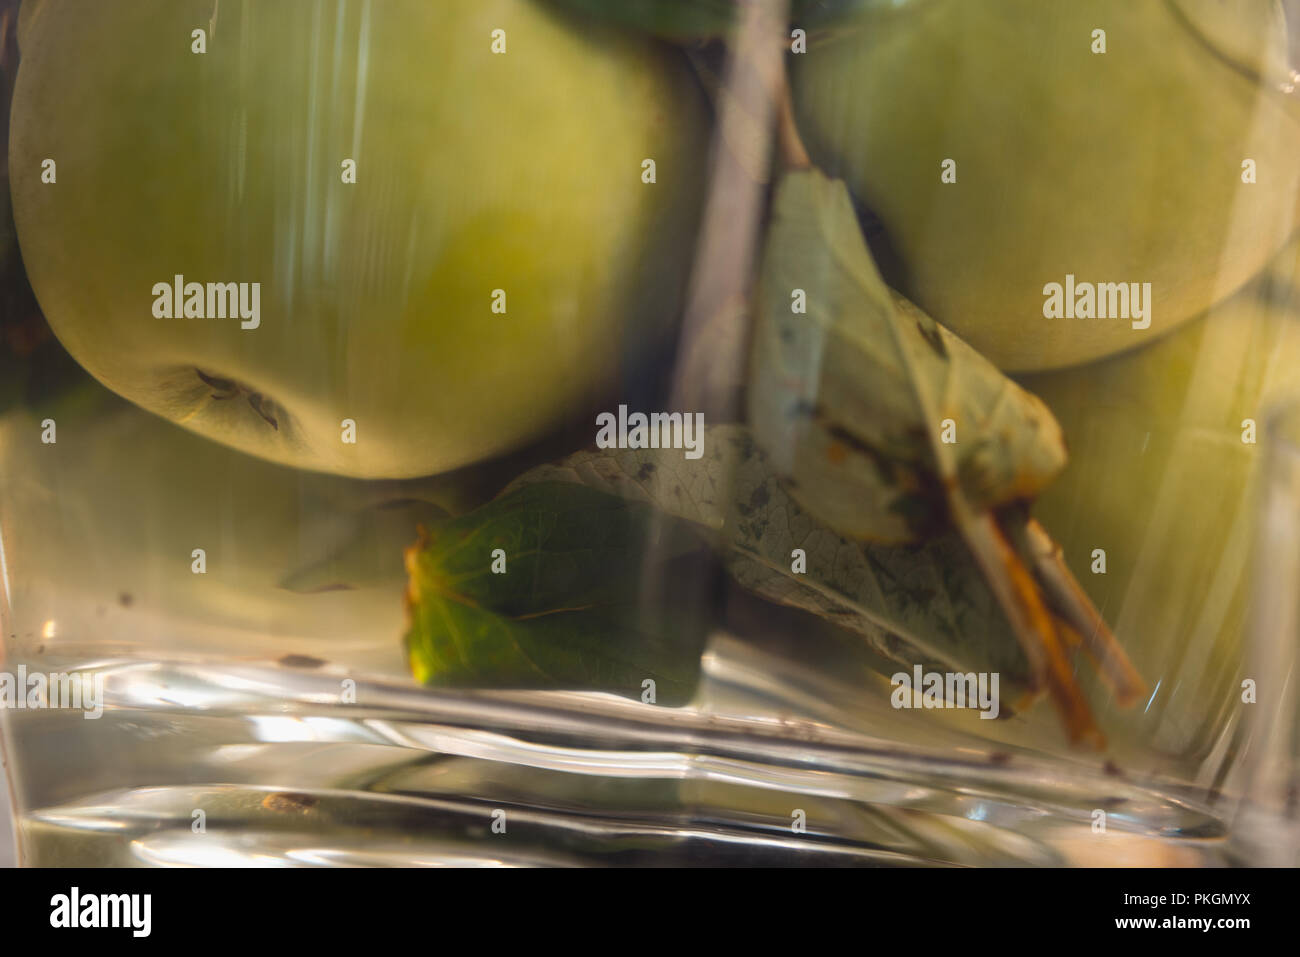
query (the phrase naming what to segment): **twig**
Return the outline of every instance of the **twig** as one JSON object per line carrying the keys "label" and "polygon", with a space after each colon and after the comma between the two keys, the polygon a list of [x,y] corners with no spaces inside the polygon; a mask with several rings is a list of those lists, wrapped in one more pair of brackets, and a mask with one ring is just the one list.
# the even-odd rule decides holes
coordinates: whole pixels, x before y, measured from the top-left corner
{"label": "twig", "polygon": [[1008,523],[1019,550],[1028,560],[1052,607],[1080,639],[1084,648],[1096,665],[1099,674],[1116,696],[1117,703],[1126,708],[1146,696],[1146,685],[1121,646],[1064,561],[1061,550],[1040,523],[1033,519]]}
{"label": "twig", "polygon": [[952,519],[982,570],[1029,662],[1034,682],[1038,687],[1046,687],[1059,713],[1071,743],[1099,750],[1105,746],[1105,739],[1096,724],[1086,699],[1074,675],[1074,670],[1053,617],[1043,602],[1038,583],[990,512],[973,513],[959,492],[950,496]]}
{"label": "twig", "polygon": [[719,114],[711,164],[709,188],[683,322],[671,393],[672,408],[704,412],[707,422],[735,421],[740,414],[740,395],[748,366],[749,336],[748,312],[741,307],[748,300],[767,189],[766,179],[757,179],[728,142],[728,131],[738,138],[744,130],[761,131],[751,147],[758,155],[750,157],[755,169],[767,169],[783,64],[782,26],[787,18],[788,0],[765,0],[745,4],[728,55],[723,86],[717,100]]}

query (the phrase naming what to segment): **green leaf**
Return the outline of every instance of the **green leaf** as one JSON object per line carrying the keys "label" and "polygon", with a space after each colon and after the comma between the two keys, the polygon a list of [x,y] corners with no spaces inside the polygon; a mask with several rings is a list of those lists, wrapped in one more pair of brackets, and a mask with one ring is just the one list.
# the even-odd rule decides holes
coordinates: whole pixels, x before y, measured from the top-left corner
{"label": "green leaf", "polygon": [[[538,483],[568,482],[653,507],[710,533],[725,556],[728,570],[738,583],[769,600],[811,612],[863,638],[876,654],[908,666],[920,663],[947,671],[999,671],[1005,690],[1024,689],[1028,675],[1026,661],[978,566],[955,532],[947,532],[917,545],[885,545],[852,540],[812,516],[793,498],[766,455],[743,425],[706,427],[703,458],[688,461],[678,449],[583,450],[559,462],[529,470],[507,489],[507,493]],[[808,565],[804,574],[792,570],[792,550],[805,551]]]}
{"label": "green leaf", "polygon": [[1049,690],[1071,741],[1099,748],[1104,743],[1070,661],[1071,633],[1094,636],[1118,695],[1132,702],[1142,681],[1047,539],[1048,547],[1022,554],[1007,506],[1031,500],[1065,467],[1063,432],[1045,404],[1010,380],[981,355],[885,284],[867,247],[846,185],[802,164],[799,152],[786,146],[791,165],[776,190],[757,300],[748,411],[756,439],[772,454],[775,471],[786,480],[795,499],[827,525],[854,538],[879,541],[923,540],[947,526],[963,541],[1029,663],[1032,688]]}
{"label": "green leaf", "polygon": [[[887,542],[918,541],[946,522],[948,492],[955,484],[976,511],[1035,495],[1063,469],[1067,457],[1061,430],[1045,404],[1013,382],[968,345],[885,285],[868,251],[846,187],[813,168],[787,173],[777,187],[755,312],[754,347],[749,393],[749,415],[756,437],[772,456],[775,469],[793,480],[793,495],[827,524],[854,537]],[[794,289],[806,295],[806,311],[796,313],[791,306]],[[954,443],[943,441],[947,420]]]}
{"label": "green leaf", "polygon": [[[650,507],[577,485],[544,483],[513,490],[479,509],[435,528],[421,545],[408,550],[410,627],[404,641],[414,675],[426,684],[451,686],[596,690],[640,698],[647,678],[655,681],[657,704],[678,704],[688,701],[698,679],[700,654],[712,621],[704,610],[672,601],[674,584],[702,574],[710,558],[706,543],[685,522],[663,526]],[[666,561],[661,577],[645,576],[644,560],[658,534]],[[647,585],[647,580],[663,581],[663,593]]]}

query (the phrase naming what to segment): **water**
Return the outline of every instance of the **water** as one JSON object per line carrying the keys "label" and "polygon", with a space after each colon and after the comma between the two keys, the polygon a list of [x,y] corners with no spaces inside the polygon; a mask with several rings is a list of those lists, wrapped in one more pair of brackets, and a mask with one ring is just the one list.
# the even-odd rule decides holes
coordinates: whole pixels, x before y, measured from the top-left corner
{"label": "water", "polygon": [[[106,709],[97,721],[72,711],[14,710],[7,714],[10,753],[19,786],[19,855],[26,865],[358,865],[799,864],[803,865],[1225,863],[1231,860],[1222,813],[1201,793],[1068,759],[976,740],[961,729],[923,724],[925,743],[879,739],[868,732],[889,705],[862,693],[849,711],[834,681],[721,634],[706,654],[704,682],[692,708],[668,709],[597,694],[429,691],[392,678],[360,682],[354,704],[340,701],[341,672],[328,665],[287,667],[274,662],[110,660],[80,664],[105,679]],[[65,671],[76,663],[49,658],[30,667]],[[1106,810],[1106,832],[1093,829],[1093,813]]]}
{"label": "water", "polygon": [[[5,214],[0,327],[0,671],[79,672],[104,678],[105,714],[94,721],[71,709],[0,712],[24,864],[249,864],[1214,864],[1295,860],[1296,728],[1294,683],[1296,542],[1295,476],[1286,484],[1254,573],[1246,570],[1258,525],[1246,492],[1260,458],[1236,425],[1295,375],[1298,246],[1279,251],[1263,282],[1149,347],[1081,368],[1023,377],[1062,420],[1075,462],[1036,507],[1149,683],[1151,698],[1126,711],[1095,680],[1081,678],[1111,748],[1101,755],[1069,750],[1049,704],[985,722],[974,712],[893,710],[887,676],[914,665],[844,650],[825,622],[732,594],[689,708],[667,708],[593,693],[429,690],[415,685],[403,656],[405,549],[420,525],[484,501],[538,456],[551,462],[592,442],[591,408],[555,396],[586,390],[584,364],[621,369],[607,408],[732,409],[747,370],[744,253],[762,248],[767,196],[761,70],[695,59],[706,81],[732,82],[720,95],[713,162],[674,162],[659,138],[663,202],[706,213],[698,245],[689,220],[659,247],[590,242],[593,218],[562,198],[566,184],[585,203],[620,165],[574,165],[610,151],[484,150],[500,123],[471,132],[446,96],[425,105],[453,135],[410,155],[408,93],[424,47],[402,44],[435,23],[397,28],[366,5],[314,20],[305,8],[281,15],[223,10],[221,33],[249,41],[203,57],[202,118],[238,112],[238,123],[184,129],[156,144],[148,134],[87,150],[80,183],[113,182],[97,229],[78,206],[29,209],[21,261]],[[514,305],[531,297],[509,281],[517,261],[564,316],[604,297],[566,284],[610,266],[619,284],[665,294],[604,311],[681,322],[681,355],[618,332],[570,356],[565,336],[521,357],[481,325],[482,342],[442,326],[465,315],[456,290],[497,286],[437,265],[507,230],[520,247],[465,260],[502,271]],[[1243,150],[1221,142],[1231,175],[1238,156],[1260,156],[1261,181],[1238,193],[1208,163],[1200,221],[1224,232],[1221,255],[1189,258],[1187,273],[1219,296],[1246,279],[1235,260],[1267,240],[1249,198],[1279,182],[1261,150],[1290,130],[1234,77],[1242,102],[1214,127],[1169,128],[1176,141],[1217,143],[1237,129]],[[912,237],[884,202],[870,216],[883,271],[908,280],[919,302],[959,301],[966,279],[995,277],[1023,238],[1007,215],[977,265],[945,276],[947,229]],[[143,290],[179,272],[177,249],[233,280],[267,281],[265,322],[253,338],[232,326],[158,324]],[[572,407],[529,437],[543,444],[457,477],[369,481],[315,472],[340,420],[377,395],[376,416],[359,415],[369,475],[431,471],[517,444],[519,423],[547,405]],[[1253,62],[1254,26],[1193,5],[1203,69]],[[363,166],[355,207],[313,172],[320,156],[361,146],[399,165]],[[112,108],[118,132],[187,101],[182,88],[146,84]],[[1065,177],[1057,221],[1077,213],[1080,262],[1097,261],[1095,189],[1076,196]],[[157,411],[179,418],[154,385],[195,393],[190,433],[105,391],[76,361]],[[1111,210],[1116,240],[1179,234],[1151,203]],[[1106,183],[1171,182],[1162,157],[1130,152]],[[0,0],[0,87],[14,77],[16,0]],[[528,17],[512,27],[520,56],[562,39]],[[295,435],[284,423],[330,420],[300,449],[262,443]],[[518,154],[530,162],[467,179],[480,158]],[[860,65],[847,64],[830,101],[852,106]],[[43,81],[91,97],[84,75],[65,69]],[[1292,68],[1257,78],[1298,101]],[[1028,321],[987,346],[1013,346],[1045,329]],[[543,132],[568,126],[571,102],[560,97]],[[814,142],[819,111],[796,109],[805,139]],[[420,344],[432,316],[451,351]],[[943,117],[948,87],[917,87]],[[679,134],[691,127],[689,109],[663,107]],[[227,441],[302,467],[274,465],[219,443]],[[40,117],[29,81],[16,115]],[[604,214],[632,197],[621,174]],[[477,414],[519,390],[505,417]],[[1260,683],[1259,705],[1242,700],[1244,677]],[[444,438],[465,453],[426,461]],[[619,120],[637,118],[624,99],[607,102]],[[178,166],[173,146],[207,145]],[[44,148],[13,168],[31,178]],[[63,352],[39,307],[78,355]],[[537,176],[545,195],[513,194]],[[459,378],[474,387],[444,408]],[[1042,209],[1022,210],[1029,236]],[[1246,606],[1266,614],[1249,632]],[[1101,544],[1110,570],[1090,566]],[[130,156],[127,176],[105,165]]]}

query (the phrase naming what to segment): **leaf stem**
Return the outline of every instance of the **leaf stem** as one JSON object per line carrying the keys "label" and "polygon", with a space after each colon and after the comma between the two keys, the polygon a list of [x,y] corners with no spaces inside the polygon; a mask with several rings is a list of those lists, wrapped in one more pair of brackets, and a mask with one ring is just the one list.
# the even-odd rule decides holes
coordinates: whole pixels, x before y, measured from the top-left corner
{"label": "leaf stem", "polygon": [[1020,554],[1026,556],[1051,605],[1081,641],[1083,647],[1095,664],[1099,673],[1122,707],[1128,707],[1146,696],[1146,685],[1123,649],[1064,561],[1061,549],[1039,522],[1033,519],[1009,523]]}
{"label": "leaf stem", "polygon": [[1105,745],[1105,739],[1096,724],[1086,699],[1077,681],[1055,620],[1045,605],[1037,582],[990,511],[974,513],[960,492],[949,497],[953,520],[982,569],[1028,660],[1040,687],[1045,685],[1060,715],[1070,742],[1100,751]]}

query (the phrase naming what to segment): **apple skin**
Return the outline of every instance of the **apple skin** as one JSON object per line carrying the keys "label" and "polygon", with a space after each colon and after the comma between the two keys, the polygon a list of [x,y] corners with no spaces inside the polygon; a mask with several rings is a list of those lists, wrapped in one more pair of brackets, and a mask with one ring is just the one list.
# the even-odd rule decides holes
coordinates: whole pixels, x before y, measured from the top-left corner
{"label": "apple skin", "polygon": [[[23,6],[10,153],[16,228],[30,279],[50,324],[71,354],[100,381],[129,400],[203,435],[274,462],[351,476],[400,478],[442,472],[519,446],[590,410],[646,350],[664,341],[680,308],[700,205],[707,135],[707,105],[684,59],[659,42],[562,17],[544,5],[519,0],[222,4],[202,55],[191,52],[191,30],[210,27],[211,0],[93,3],[44,1]],[[236,319],[155,319],[152,288],[177,274],[196,282],[261,282],[261,327],[244,331]],[[238,397],[218,399],[199,373],[238,384]],[[57,161],[57,184],[41,183],[41,161]],[[507,54],[491,53],[492,30],[506,30]],[[657,160],[657,184],[641,182],[645,158]],[[357,161],[356,184],[342,183],[342,161]],[[491,310],[495,289],[506,290],[506,315]],[[356,444],[342,442],[344,418],[356,422]],[[256,393],[275,426],[244,397]]]}
{"label": "apple skin", "polygon": [[[1175,332],[1146,347],[1072,369],[1020,377],[1023,385],[1046,401],[1062,426],[1071,454],[1066,470],[1035,502],[1034,514],[1063,547],[1064,555],[1155,694],[1143,713],[1116,712],[1118,733],[1131,733],[1135,721],[1158,750],[1196,762],[1216,743],[1223,718],[1238,706],[1251,582],[1248,570],[1257,524],[1256,487],[1265,446],[1264,422],[1273,404],[1300,397],[1300,244],[1292,244],[1279,256],[1264,277]],[[1243,419],[1257,422],[1257,443],[1243,443]],[[1105,550],[1105,574],[1094,573],[1094,548]]]}
{"label": "apple skin", "polygon": [[[1216,0],[1048,2],[1042,0],[935,0],[880,12],[869,10],[801,55],[790,56],[798,123],[814,160],[839,176],[880,219],[888,238],[881,264],[892,284],[1004,369],[1024,372],[1066,366],[1146,344],[1238,289],[1280,249],[1296,226],[1300,187],[1300,98],[1261,88],[1250,72],[1280,83],[1286,36],[1277,6],[1266,2],[1225,5]],[[1043,286],[1071,275],[1086,282],[1152,282],[1152,327],[1140,331],[1117,319],[1045,319]],[[1249,156],[1257,163],[1257,183],[1242,183],[1242,161]],[[1092,30],[1106,29],[1107,53],[1092,53]],[[941,183],[941,162],[956,160],[956,183]]]}

